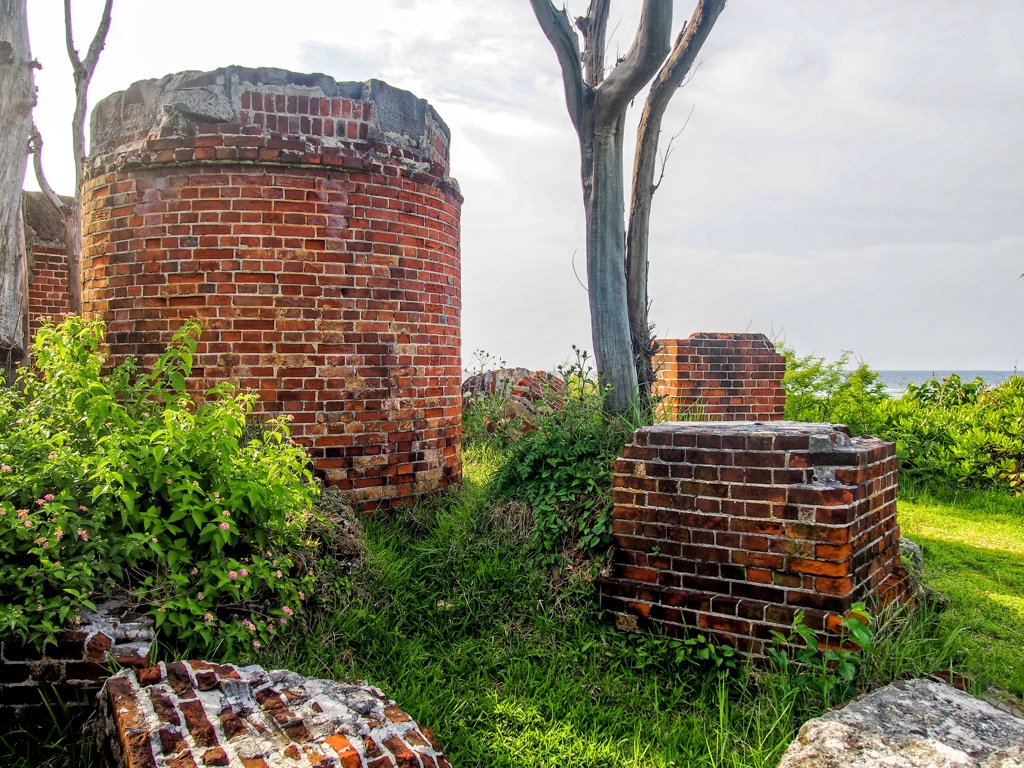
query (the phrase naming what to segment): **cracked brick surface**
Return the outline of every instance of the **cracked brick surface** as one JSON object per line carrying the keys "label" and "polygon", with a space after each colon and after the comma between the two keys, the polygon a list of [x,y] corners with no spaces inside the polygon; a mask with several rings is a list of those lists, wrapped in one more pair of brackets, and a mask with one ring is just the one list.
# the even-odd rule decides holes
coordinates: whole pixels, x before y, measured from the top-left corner
{"label": "cracked brick surface", "polygon": [[100,713],[95,726],[96,741],[109,768],[198,768],[202,766],[230,766],[237,768],[451,768],[432,732],[416,723],[376,687],[303,677],[285,670],[267,671],[258,666],[219,665],[201,661],[162,663],[145,670],[125,670],[110,678],[98,698]]}

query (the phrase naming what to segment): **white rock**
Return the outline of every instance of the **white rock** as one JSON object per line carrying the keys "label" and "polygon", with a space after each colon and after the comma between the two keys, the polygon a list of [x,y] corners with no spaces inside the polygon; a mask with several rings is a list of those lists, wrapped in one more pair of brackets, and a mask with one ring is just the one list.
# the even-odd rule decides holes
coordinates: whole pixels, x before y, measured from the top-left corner
{"label": "white rock", "polygon": [[1024,768],[1024,721],[943,683],[920,679],[898,682],[855,700],[842,709],[832,711],[805,724],[783,757],[777,768]]}

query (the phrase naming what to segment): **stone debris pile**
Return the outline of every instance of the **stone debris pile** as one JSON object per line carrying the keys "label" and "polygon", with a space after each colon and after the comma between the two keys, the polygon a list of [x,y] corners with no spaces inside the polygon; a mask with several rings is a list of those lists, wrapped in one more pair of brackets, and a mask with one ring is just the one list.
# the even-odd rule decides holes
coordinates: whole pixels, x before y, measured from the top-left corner
{"label": "stone debris pile", "polygon": [[451,768],[430,730],[418,725],[377,688],[304,677],[286,670],[265,671],[261,666],[218,665],[202,661],[163,663],[149,669],[125,670],[110,678],[99,696],[100,715],[96,722],[96,742],[109,768],[199,768],[204,765],[243,768]]}

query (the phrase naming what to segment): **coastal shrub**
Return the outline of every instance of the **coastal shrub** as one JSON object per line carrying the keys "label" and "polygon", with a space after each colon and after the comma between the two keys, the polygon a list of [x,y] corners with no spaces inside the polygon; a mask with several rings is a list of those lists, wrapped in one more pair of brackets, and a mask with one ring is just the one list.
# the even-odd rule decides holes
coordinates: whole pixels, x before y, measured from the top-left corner
{"label": "coastal shrub", "polygon": [[529,504],[534,518],[533,538],[537,557],[542,565],[561,566],[571,551],[580,550],[592,556],[601,555],[611,543],[612,510],[611,491],[614,463],[636,426],[626,418],[605,413],[605,395],[597,381],[587,355],[574,347],[576,361],[558,368],[558,375],[567,383],[567,391],[560,394],[563,408],[544,411],[508,448],[503,464],[495,476],[496,493],[505,498],[517,498]]}
{"label": "coastal shrub", "polygon": [[919,481],[964,485],[996,485],[1018,490],[1024,485],[1024,378],[1013,377],[994,387],[987,386],[981,379],[965,382],[954,374],[941,381],[933,378],[920,385],[911,384],[903,396],[883,403],[879,411],[880,436],[895,441],[903,474]]}
{"label": "coastal shrub", "polygon": [[200,329],[195,322],[186,323],[150,373],[141,373],[130,359],[104,373],[103,324],[71,316],[59,325],[45,324],[37,333],[33,348],[34,370],[22,370],[17,386],[0,390],[0,629],[37,644],[49,642],[100,596],[118,592],[150,612],[157,626],[169,637],[199,646],[240,643],[259,647],[290,622],[314,584],[307,568],[298,568],[294,554],[311,545],[307,533],[316,493],[305,451],[290,440],[286,421],[271,418],[251,440],[242,436],[257,396],[220,383],[199,404],[185,390]]}
{"label": "coastal shrub", "polygon": [[811,355],[799,357],[792,348],[784,347],[780,349],[786,360],[786,371],[782,383],[786,395],[785,418],[798,421],[839,423],[847,425],[854,435],[868,434],[878,427],[879,407],[888,399],[880,374],[862,362],[850,368],[851,352],[843,352],[838,360],[828,362],[822,357]]}
{"label": "coastal shrub", "polygon": [[896,443],[903,477],[926,483],[984,486],[989,485],[1019,490],[1024,486],[1024,378],[1013,377],[996,386],[989,386],[980,378],[965,383],[955,373],[943,380],[932,378],[921,384],[911,384],[900,398],[887,397],[879,374],[863,363],[850,367],[850,352],[831,362],[814,355],[799,357],[792,349],[782,348],[788,365],[782,384],[786,390],[786,418],[801,421],[823,421],[846,424],[854,435],[870,434]]}

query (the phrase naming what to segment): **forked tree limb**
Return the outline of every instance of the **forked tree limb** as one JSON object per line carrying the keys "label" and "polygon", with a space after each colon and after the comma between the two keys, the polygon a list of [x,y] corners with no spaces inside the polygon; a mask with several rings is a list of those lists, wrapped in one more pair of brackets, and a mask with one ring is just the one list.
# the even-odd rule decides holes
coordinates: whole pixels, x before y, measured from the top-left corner
{"label": "forked tree limb", "polygon": [[631,333],[642,393],[648,392],[654,376],[651,360],[655,351],[648,320],[648,295],[647,291],[650,219],[652,200],[657,187],[655,176],[662,119],[670,101],[684,81],[707,37],[725,5],[725,0],[699,0],[691,19],[680,32],[667,59],[652,83],[639,123],[634,163],[632,194],[627,236],[626,257],[627,287]]}
{"label": "forked tree limb", "polygon": [[76,169],[76,186],[81,185],[83,171],[82,162],[85,156],[85,122],[88,105],[87,101],[88,89],[108,34],[111,22],[112,0],[106,0],[98,27],[84,59],[80,58],[74,43],[71,7],[71,0],[64,0],[66,41],[69,58],[73,67],[76,92],[76,105],[73,120],[73,151]]}
{"label": "forked tree limb", "polygon": [[74,42],[71,0],[64,0],[66,48],[72,65],[76,96],[75,108],[72,121],[72,146],[75,168],[75,186],[74,195],[70,203],[63,203],[46,180],[42,164],[42,137],[33,123],[30,150],[34,155],[33,163],[39,185],[47,199],[60,215],[64,237],[68,268],[68,294],[71,313],[82,314],[81,231],[81,190],[84,172],[85,146],[85,124],[88,108],[88,89],[110,29],[113,0],[106,0],[98,27],[84,58],[81,58]]}
{"label": "forked tree limb", "polygon": [[33,156],[33,166],[37,181],[43,194],[59,214],[63,217],[67,209],[66,203],[62,200],[49,183],[46,177],[42,163],[43,140],[34,120],[31,125],[31,132],[29,141],[28,150]]}
{"label": "forked tree limb", "polygon": [[598,89],[595,107],[597,125],[610,126],[621,119],[628,104],[656,73],[670,51],[673,0],[644,0],[639,26],[633,44],[623,60],[607,75]]}

